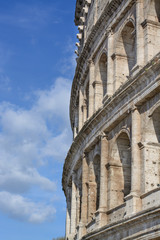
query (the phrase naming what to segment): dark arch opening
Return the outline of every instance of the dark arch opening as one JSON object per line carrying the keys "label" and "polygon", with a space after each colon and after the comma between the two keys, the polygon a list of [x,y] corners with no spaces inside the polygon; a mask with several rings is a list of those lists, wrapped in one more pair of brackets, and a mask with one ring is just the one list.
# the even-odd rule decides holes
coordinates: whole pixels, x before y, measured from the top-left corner
{"label": "dark arch opening", "polygon": [[103,89],[103,97],[107,92],[107,55],[104,53],[103,53],[99,61],[99,65],[100,79],[102,83]]}
{"label": "dark arch opening", "polygon": [[125,133],[120,134],[120,135],[117,140],[117,144],[119,156],[120,161],[122,164],[122,173],[123,189],[124,197],[128,195],[130,193],[131,189],[131,152],[130,141],[128,135]]}
{"label": "dark arch opening", "polygon": [[160,143],[160,105],[154,112],[152,116],[153,123],[154,129],[156,136],[157,143]]}
{"label": "dark arch opening", "polygon": [[124,53],[125,54],[127,58],[128,68],[129,76],[130,74],[130,73],[136,63],[136,59],[135,42],[135,29],[133,24],[131,21],[127,23],[122,31],[121,35],[122,37],[123,43],[124,49],[123,47]]}
{"label": "dark arch opening", "polygon": [[116,56],[115,60],[116,82],[116,89],[120,86],[127,80],[131,73],[133,68],[136,64],[136,35],[135,28],[131,20],[128,22],[127,22],[120,34],[120,35],[116,44],[116,52],[115,56]]}
{"label": "dark arch opening", "polygon": [[97,211],[99,207],[100,193],[100,156],[98,155],[96,155],[94,159],[94,172],[96,187],[96,209]]}
{"label": "dark arch opening", "polygon": [[160,22],[160,0],[155,0],[155,8],[157,16],[158,21]]}

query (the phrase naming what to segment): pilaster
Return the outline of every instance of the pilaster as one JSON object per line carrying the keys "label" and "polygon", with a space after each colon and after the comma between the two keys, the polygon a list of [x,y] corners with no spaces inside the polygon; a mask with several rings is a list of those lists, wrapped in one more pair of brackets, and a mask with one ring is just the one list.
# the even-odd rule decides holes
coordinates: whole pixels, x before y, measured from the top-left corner
{"label": "pilaster", "polygon": [[100,170],[100,201],[99,208],[96,215],[97,215],[98,223],[99,227],[101,227],[107,224],[107,213],[106,215],[107,209],[107,171],[106,166],[108,162],[108,143],[107,136],[104,132],[100,137],[101,145],[101,153]]}
{"label": "pilaster", "polygon": [[144,30],[144,39],[145,45],[144,43],[145,59],[145,63],[146,63],[152,59],[160,50],[160,23],[158,22],[146,19],[141,24]]}
{"label": "pilaster", "polygon": [[102,106],[102,101],[103,97],[102,97],[103,95],[102,88],[103,90],[102,86],[102,82],[98,81],[94,81],[93,83],[94,91],[94,111],[97,111],[100,106]]}
{"label": "pilaster", "polygon": [[67,193],[68,191],[67,198],[67,204],[66,219],[66,240],[67,238],[68,236],[69,238],[71,227],[71,201],[70,203],[71,196],[70,195],[71,191],[69,187],[68,189]]}
{"label": "pilaster", "polygon": [[91,117],[93,115],[94,111],[94,91],[93,84],[95,77],[95,68],[94,64],[92,60],[89,60],[89,117]]}
{"label": "pilaster", "polygon": [[75,177],[76,177],[74,172],[72,175],[72,191],[71,204],[72,208],[71,206],[71,231],[70,229],[71,235],[72,235],[74,236],[76,232],[76,192]]}
{"label": "pilaster", "polygon": [[127,196],[125,197],[126,203],[126,216],[133,214],[141,210],[141,201],[140,197],[141,189],[141,180],[142,182],[141,173],[141,157],[140,150],[138,144],[140,142],[141,138],[141,117],[139,112],[137,108],[135,107],[133,107],[131,111],[131,193]]}
{"label": "pilaster", "polygon": [[144,34],[143,29],[141,25],[142,22],[144,18],[143,13],[143,0],[136,0],[136,54],[137,52],[136,61],[136,65],[139,66],[143,66],[144,64]]}
{"label": "pilaster", "polygon": [[111,56],[112,56],[113,52],[114,36],[112,31],[111,28],[108,32],[108,51],[107,66],[108,64],[107,71],[107,95],[108,97],[113,95],[113,83],[114,73],[113,75],[114,71],[114,62]]}
{"label": "pilaster", "polygon": [[80,87],[79,94],[79,126],[78,127],[79,131],[80,131],[83,125],[83,97],[82,90]]}
{"label": "pilaster", "polygon": [[79,230],[81,237],[86,234],[86,226],[88,217],[87,213],[88,211],[87,207],[88,209],[88,203],[87,205],[88,197],[88,189],[87,185],[88,179],[88,172],[87,153],[85,153],[84,155],[83,153],[82,162],[82,199],[81,216],[81,220],[79,228],[80,228]]}

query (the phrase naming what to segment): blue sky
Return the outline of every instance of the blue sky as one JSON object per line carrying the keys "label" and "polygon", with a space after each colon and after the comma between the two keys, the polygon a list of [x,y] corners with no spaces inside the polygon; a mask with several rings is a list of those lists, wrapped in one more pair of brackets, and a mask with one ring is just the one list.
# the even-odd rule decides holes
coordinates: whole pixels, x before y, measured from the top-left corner
{"label": "blue sky", "polygon": [[0,0],[0,116],[0,239],[9,240],[50,240],[54,237],[64,236],[65,232],[65,199],[62,190],[61,181],[63,162],[72,140],[72,134],[70,129],[69,116],[69,102],[71,85],[75,68],[75,58],[74,51],[77,31],[74,25],[74,20],[75,0],[6,0],[4,1]]}

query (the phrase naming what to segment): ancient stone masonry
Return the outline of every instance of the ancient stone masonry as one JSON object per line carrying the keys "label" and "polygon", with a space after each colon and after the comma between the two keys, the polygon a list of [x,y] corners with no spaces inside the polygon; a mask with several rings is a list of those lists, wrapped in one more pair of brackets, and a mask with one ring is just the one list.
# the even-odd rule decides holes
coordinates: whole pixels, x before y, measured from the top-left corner
{"label": "ancient stone masonry", "polygon": [[146,240],[153,239],[160,240],[160,0],[76,0],[75,23],[80,31],[77,35],[78,40],[76,44],[77,64],[71,92],[70,109],[71,126],[73,131],[73,142],[64,163],[63,176],[62,182],[67,204],[66,225],[66,240],[115,240],[142,239]]}

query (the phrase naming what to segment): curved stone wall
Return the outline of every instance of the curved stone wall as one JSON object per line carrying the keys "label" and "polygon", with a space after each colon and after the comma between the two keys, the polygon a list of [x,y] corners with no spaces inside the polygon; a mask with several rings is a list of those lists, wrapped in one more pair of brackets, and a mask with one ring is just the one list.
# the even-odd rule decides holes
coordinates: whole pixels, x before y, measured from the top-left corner
{"label": "curved stone wall", "polygon": [[[77,52],[77,66],[71,92],[70,111],[70,116],[74,139],[65,161],[62,181],[67,203],[66,234],[66,239],[149,239],[158,239],[159,221],[144,220],[147,213],[155,219],[158,219],[158,211],[160,204],[159,198],[160,194],[160,19],[159,15],[160,1],[156,0],[85,0],[87,1],[77,0],[75,18],[75,22],[80,32]],[[111,229],[120,232],[119,236],[111,233]],[[155,234],[149,230],[151,228],[155,230]],[[125,229],[128,223],[127,235]],[[131,222],[135,222],[132,229]]]}

